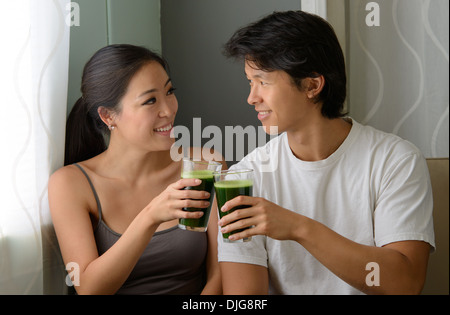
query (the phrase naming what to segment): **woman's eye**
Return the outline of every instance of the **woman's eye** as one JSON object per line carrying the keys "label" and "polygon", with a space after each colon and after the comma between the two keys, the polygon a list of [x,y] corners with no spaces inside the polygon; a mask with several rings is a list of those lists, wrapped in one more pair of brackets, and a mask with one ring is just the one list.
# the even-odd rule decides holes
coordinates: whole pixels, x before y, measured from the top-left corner
{"label": "woman's eye", "polygon": [[152,98],[148,100],[142,105],[151,105],[156,103],[156,98]]}
{"label": "woman's eye", "polygon": [[170,88],[168,92],[167,91],[167,95],[171,95],[175,93],[176,89],[177,88]]}

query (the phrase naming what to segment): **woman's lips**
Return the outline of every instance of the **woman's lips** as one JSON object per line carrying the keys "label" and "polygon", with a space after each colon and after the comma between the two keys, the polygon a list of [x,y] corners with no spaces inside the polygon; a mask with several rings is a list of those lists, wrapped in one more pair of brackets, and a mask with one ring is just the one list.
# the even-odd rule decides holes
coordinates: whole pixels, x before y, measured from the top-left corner
{"label": "woman's lips", "polygon": [[171,132],[173,128],[173,124],[171,122],[169,125],[163,126],[159,128],[154,129],[154,133],[155,132],[161,135],[170,135]]}

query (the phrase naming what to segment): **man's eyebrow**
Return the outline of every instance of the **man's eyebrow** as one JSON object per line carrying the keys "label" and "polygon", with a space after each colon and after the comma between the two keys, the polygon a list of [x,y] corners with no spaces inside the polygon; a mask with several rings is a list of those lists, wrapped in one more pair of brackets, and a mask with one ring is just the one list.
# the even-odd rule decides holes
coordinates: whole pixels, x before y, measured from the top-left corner
{"label": "man's eyebrow", "polygon": [[[152,93],[157,91],[157,89],[153,88],[155,89],[151,89],[144,92],[140,95],[137,97],[140,98],[147,94]],[[171,78],[169,78],[165,84],[164,87],[165,87],[171,82]]]}
{"label": "man's eyebrow", "polygon": [[[252,76],[252,77],[260,79],[266,79],[267,77],[263,74],[256,74]],[[248,74],[244,72],[244,75],[248,78],[249,78]]]}

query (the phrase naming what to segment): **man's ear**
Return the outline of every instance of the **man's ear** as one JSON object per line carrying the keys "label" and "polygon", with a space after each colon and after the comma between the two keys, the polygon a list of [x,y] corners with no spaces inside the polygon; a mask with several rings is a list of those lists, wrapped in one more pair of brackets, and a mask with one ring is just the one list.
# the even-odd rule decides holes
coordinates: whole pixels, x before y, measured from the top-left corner
{"label": "man's ear", "polygon": [[317,75],[313,77],[309,77],[305,79],[304,80],[304,85],[306,93],[308,98],[313,100],[317,98],[322,91],[324,87],[325,83],[325,79],[323,75],[317,74]]}

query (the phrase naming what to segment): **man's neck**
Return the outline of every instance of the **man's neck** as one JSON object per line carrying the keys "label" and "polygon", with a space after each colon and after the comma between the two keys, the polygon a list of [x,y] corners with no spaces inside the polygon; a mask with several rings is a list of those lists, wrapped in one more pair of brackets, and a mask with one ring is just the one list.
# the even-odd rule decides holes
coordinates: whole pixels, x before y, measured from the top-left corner
{"label": "man's neck", "polygon": [[301,160],[310,162],[324,160],[330,156],[340,147],[347,137],[350,132],[352,126],[351,121],[345,120],[340,118],[336,119],[331,119],[323,118],[311,124],[307,127],[295,132],[287,132],[289,146],[296,157]]}

